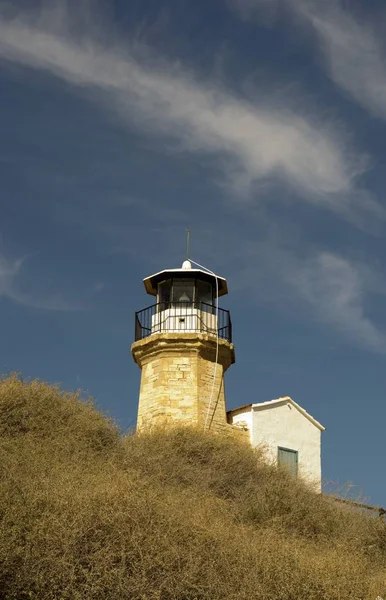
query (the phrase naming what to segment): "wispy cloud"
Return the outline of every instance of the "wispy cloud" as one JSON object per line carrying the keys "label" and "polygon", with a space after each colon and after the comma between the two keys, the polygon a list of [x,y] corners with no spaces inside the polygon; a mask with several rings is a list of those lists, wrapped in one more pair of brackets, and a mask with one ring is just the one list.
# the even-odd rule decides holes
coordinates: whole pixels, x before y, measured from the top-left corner
{"label": "wispy cloud", "polygon": [[106,285],[105,282],[102,281],[97,283],[93,286],[93,292],[96,294],[98,294],[103,291]]}
{"label": "wispy cloud", "polygon": [[344,3],[340,0],[276,0],[229,0],[231,5],[238,9],[240,15],[245,18],[251,17],[256,9],[267,10],[272,14],[273,6],[285,6],[302,18],[301,23],[312,27],[317,36],[324,59],[326,68],[332,80],[369,112],[382,118],[386,118],[386,52],[383,29],[379,32],[375,20],[364,19],[363,15],[355,11],[353,3]]}
{"label": "wispy cloud", "polygon": [[8,259],[3,255],[0,254],[0,296],[12,296],[14,283],[19,273],[23,263],[23,258],[15,259]]}
{"label": "wispy cloud", "polygon": [[386,352],[386,332],[379,328],[366,313],[365,306],[370,291],[366,286],[365,276],[361,269],[352,262],[340,256],[325,252],[321,252],[315,257],[307,261],[292,273],[292,282],[296,287],[298,293],[312,308],[320,320],[335,327],[343,332],[353,340],[377,352]]}
{"label": "wispy cloud", "polygon": [[288,0],[294,9],[309,20],[320,40],[328,71],[332,79],[364,107],[374,114],[386,118],[386,56],[382,30],[382,37],[377,35],[375,26],[347,9],[341,2],[331,1],[319,2],[304,0]]}
{"label": "wispy cloud", "polygon": [[78,310],[82,306],[65,300],[60,293],[44,294],[37,292],[25,291],[23,288],[23,268],[26,262],[26,257],[14,259],[6,257],[4,254],[0,254],[0,297],[5,297],[21,305],[39,309],[48,310],[59,311]]}
{"label": "wispy cloud", "polygon": [[61,4],[60,19],[53,10],[10,15],[10,4],[7,13],[0,20],[0,57],[9,61],[48,72],[70,84],[83,93],[92,90],[90,97],[100,102],[120,116],[122,122],[137,126],[144,131],[177,141],[180,151],[200,152],[216,158],[221,177],[236,195],[247,192],[256,183],[273,179],[284,182],[306,201],[323,206],[352,218],[352,212],[363,211],[383,215],[382,209],[365,193],[357,189],[357,179],[366,167],[362,159],[352,151],[337,132],[319,117],[303,117],[304,111],[288,110],[288,104],[248,101],[212,81],[205,83],[176,64],[168,64],[125,44],[115,35],[102,43],[89,23],[82,31],[73,23]]}
{"label": "wispy cloud", "polygon": [[231,282],[245,295],[245,288],[249,288],[247,297],[256,299],[269,305],[271,309],[280,312],[284,310],[296,315],[300,313],[302,321],[309,318],[317,323],[321,323],[340,333],[357,346],[382,354],[386,352],[386,330],[374,318],[371,310],[373,297],[386,296],[386,287],[383,282],[382,274],[375,267],[354,258],[345,256],[337,252],[331,252],[308,246],[306,255],[293,245],[289,238],[281,240],[273,235],[259,241],[245,241],[239,245],[239,262],[241,266],[232,275]]}

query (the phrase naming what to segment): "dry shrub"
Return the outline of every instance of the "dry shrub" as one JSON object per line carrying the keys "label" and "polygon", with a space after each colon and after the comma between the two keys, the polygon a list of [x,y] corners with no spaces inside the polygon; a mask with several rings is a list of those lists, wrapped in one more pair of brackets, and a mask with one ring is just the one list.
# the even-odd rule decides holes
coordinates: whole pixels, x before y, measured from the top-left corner
{"label": "dry shrub", "polygon": [[384,591],[386,558],[384,524],[341,509],[282,472],[266,464],[260,452],[254,452],[245,445],[187,428],[159,430],[121,440],[114,425],[75,395],[63,394],[59,389],[40,382],[23,383],[14,376],[0,382],[0,599],[17,600],[119,600],[373,600]]}

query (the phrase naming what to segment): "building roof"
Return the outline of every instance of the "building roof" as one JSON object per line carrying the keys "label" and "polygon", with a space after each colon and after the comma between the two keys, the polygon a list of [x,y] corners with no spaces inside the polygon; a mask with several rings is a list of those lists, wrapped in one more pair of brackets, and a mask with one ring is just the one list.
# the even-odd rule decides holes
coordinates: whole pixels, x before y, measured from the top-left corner
{"label": "building roof", "polygon": [[143,280],[145,287],[147,293],[151,295],[157,295],[157,287],[160,282],[175,277],[198,279],[209,282],[215,285],[216,277],[218,284],[218,297],[222,296],[228,293],[227,282],[225,278],[215,275],[201,269],[183,268],[179,268],[175,269],[166,269],[147,277]]}
{"label": "building roof", "polygon": [[227,412],[227,414],[231,415],[243,409],[259,410],[263,410],[271,408],[277,406],[285,404],[291,404],[295,408],[314,425],[321,431],[325,431],[325,427],[315,419],[304,409],[291,398],[288,396],[280,397],[280,398],[269,401],[261,402],[263,403],[248,404],[238,407]]}
{"label": "building roof", "polygon": [[232,414],[237,412],[242,411],[245,409],[249,409],[252,407],[252,403],[247,404],[243,405],[242,405],[236,408],[232,409],[228,411],[227,410],[227,414]]}

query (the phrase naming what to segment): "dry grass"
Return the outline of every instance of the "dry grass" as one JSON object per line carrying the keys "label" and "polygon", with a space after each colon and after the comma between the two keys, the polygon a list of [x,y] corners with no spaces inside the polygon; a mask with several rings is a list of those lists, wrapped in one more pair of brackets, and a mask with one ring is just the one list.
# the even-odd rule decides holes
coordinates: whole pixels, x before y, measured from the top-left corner
{"label": "dry grass", "polygon": [[58,389],[40,382],[22,383],[16,376],[0,381],[0,598],[4,600],[110,600],[373,600],[385,592],[386,568],[386,533],[384,523],[346,510],[313,493],[285,473],[266,465],[260,453],[219,436],[205,435],[193,429],[171,429],[121,439],[116,428],[89,404],[82,403],[77,396],[61,393]]}

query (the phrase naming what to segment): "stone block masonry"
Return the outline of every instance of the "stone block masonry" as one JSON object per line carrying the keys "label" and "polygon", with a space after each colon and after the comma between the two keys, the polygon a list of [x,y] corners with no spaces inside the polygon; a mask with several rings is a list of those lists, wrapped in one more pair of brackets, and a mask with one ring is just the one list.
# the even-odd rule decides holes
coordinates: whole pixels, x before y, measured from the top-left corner
{"label": "stone block masonry", "polygon": [[137,426],[137,430],[154,427],[158,424],[177,423],[196,426],[219,432],[232,429],[236,435],[245,433],[227,424],[226,419],[224,373],[235,360],[234,346],[226,340],[220,339],[216,366],[216,336],[210,334],[174,332],[154,334],[133,344],[132,349],[133,358],[141,369],[141,379]]}

